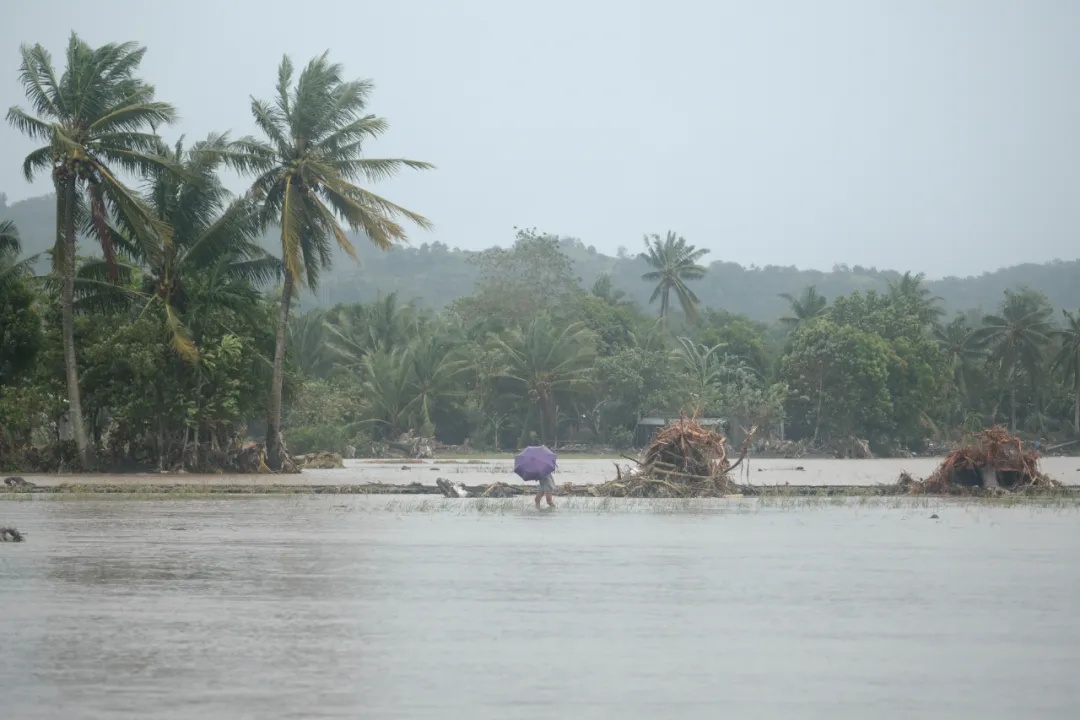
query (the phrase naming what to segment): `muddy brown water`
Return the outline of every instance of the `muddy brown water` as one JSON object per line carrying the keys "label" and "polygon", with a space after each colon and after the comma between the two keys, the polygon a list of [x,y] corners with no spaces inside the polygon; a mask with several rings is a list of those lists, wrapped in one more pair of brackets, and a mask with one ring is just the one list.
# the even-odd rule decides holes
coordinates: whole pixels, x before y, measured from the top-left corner
{"label": "muddy brown water", "polygon": [[1073,507],[998,507],[983,503],[891,499],[833,502],[567,500],[553,513],[534,511],[528,499],[486,501],[433,498],[281,496],[224,500],[42,499],[0,501],[0,521],[25,531],[27,543],[0,545],[0,702],[4,717],[35,720],[360,718],[662,718],[1070,718],[1080,717],[1080,613],[1080,511]]}

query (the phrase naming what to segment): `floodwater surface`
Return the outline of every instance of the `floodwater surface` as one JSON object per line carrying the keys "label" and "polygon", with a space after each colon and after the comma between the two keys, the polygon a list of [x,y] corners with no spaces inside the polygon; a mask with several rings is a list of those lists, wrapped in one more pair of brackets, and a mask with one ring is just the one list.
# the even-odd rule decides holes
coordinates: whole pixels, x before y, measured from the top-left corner
{"label": "floodwater surface", "polygon": [[[380,460],[346,460],[344,469],[309,470],[293,475],[214,475],[141,473],[117,475],[25,475],[26,479],[41,485],[68,483],[135,485],[151,483],[177,484],[318,485],[339,485],[373,483],[434,485],[436,478],[443,477],[470,485],[498,482],[521,483],[513,473],[513,461],[509,459],[478,459],[466,460],[437,459],[424,461]],[[754,459],[736,471],[740,481],[758,485],[870,485],[895,483],[902,471],[921,478],[931,474],[943,458],[921,457],[904,459],[840,460],[836,459]],[[610,459],[563,459],[556,475],[556,483],[594,484],[616,479],[615,461]],[[1047,457],[1040,460],[1041,469],[1064,484],[1080,484],[1080,457]],[[630,462],[621,458],[618,463],[625,467]]]}
{"label": "floodwater surface", "polygon": [[776,502],[566,501],[554,512],[536,512],[528,499],[490,501],[370,497],[289,497],[207,500],[0,500],[0,522],[26,532],[27,542],[0,544],[0,702],[4,717],[40,720],[362,718],[492,718],[702,718],[959,719],[1074,718],[1080,716],[1080,612],[1080,513],[1074,508],[1005,507],[940,501]]}

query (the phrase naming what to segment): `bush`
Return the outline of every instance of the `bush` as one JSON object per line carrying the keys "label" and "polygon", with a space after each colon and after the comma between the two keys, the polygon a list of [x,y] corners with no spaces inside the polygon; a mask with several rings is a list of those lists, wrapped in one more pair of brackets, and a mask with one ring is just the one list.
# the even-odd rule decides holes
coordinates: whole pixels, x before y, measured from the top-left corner
{"label": "bush", "polygon": [[315,452],[331,452],[342,453],[345,445],[353,445],[356,449],[358,458],[370,455],[372,439],[360,423],[339,425],[323,424],[302,426],[287,428],[284,433],[288,450],[292,455],[300,455]]}
{"label": "bush", "polygon": [[606,442],[611,446],[620,449],[628,449],[634,447],[634,432],[622,426],[615,426],[607,430],[606,435]]}
{"label": "bush", "polygon": [[285,434],[286,444],[289,452],[294,455],[307,454],[313,452],[340,452],[346,443],[346,436],[345,429],[340,426],[328,425],[314,425],[289,428]]}

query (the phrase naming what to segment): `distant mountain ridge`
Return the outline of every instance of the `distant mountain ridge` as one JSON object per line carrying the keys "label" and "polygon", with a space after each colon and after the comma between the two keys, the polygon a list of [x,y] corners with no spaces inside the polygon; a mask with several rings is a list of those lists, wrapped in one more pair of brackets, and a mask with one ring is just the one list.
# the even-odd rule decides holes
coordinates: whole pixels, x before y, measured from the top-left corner
{"label": "distant mountain ridge", "polygon": [[[479,272],[469,259],[480,253],[456,249],[437,242],[383,252],[357,241],[360,266],[339,252],[333,270],[324,274],[316,295],[304,294],[302,307],[369,301],[395,291],[401,301],[414,301],[427,307],[441,307],[473,292]],[[885,290],[902,272],[872,268],[838,266],[831,271],[805,270],[784,266],[744,267],[734,262],[714,259],[705,278],[691,285],[704,305],[747,315],[753,319],[771,323],[786,313],[788,306],[781,293],[796,295],[811,284],[829,299],[855,291]],[[1080,260],[1056,261],[1040,264],[1028,263],[968,277],[947,277],[926,283],[933,294],[942,298],[946,311],[990,310],[999,304],[1004,289],[1023,285],[1044,292],[1055,308],[1080,309]],[[616,257],[605,255],[577,239],[562,239],[561,249],[570,257],[583,285],[588,288],[601,273],[609,273],[615,286],[642,305],[647,305],[652,288],[639,278],[648,268],[635,254]],[[41,252],[52,246],[55,205],[52,195],[6,204],[0,195],[0,218],[13,220],[20,231],[26,256]],[[276,251],[276,237],[269,233],[262,241],[267,250]],[[95,254],[90,246],[83,246],[82,253]],[[704,261],[718,254],[714,250]]]}

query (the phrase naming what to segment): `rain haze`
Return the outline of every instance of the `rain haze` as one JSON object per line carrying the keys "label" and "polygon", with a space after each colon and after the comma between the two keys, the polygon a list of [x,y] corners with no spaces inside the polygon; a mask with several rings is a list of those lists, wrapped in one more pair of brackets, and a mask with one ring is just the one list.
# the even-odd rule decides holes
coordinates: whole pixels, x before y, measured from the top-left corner
{"label": "rain haze", "polygon": [[[622,245],[636,252],[643,234],[672,229],[712,252],[708,259],[826,269],[837,263],[925,271],[931,276],[976,273],[1012,264],[1077,258],[1080,101],[1074,79],[1080,66],[1080,3],[1070,0],[1004,0],[757,2],[544,2],[402,0],[392,3],[322,2],[298,13],[296,4],[266,0],[168,3],[55,0],[8,9],[0,26],[0,108],[25,103],[17,78],[18,44],[41,42],[61,64],[67,34],[73,29],[92,44],[133,40],[149,48],[142,72],[181,113],[182,121],[165,136],[197,138],[215,130],[250,133],[249,97],[269,97],[283,52],[300,64],[326,49],[351,77],[373,78],[377,86],[370,109],[390,121],[391,131],[371,148],[371,155],[404,156],[436,163],[436,172],[407,173],[377,188],[390,198],[433,219],[436,229],[412,238],[471,249],[512,242],[514,225],[574,237],[612,255]],[[19,169],[30,142],[6,125],[0,133],[0,190],[12,201],[49,192],[48,178],[28,186]]]}

